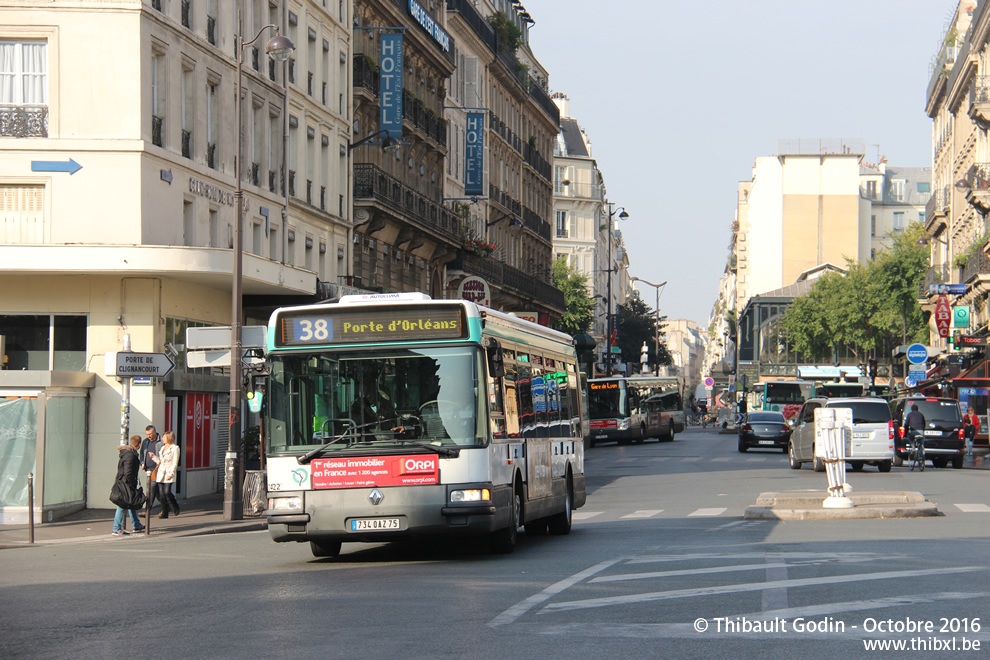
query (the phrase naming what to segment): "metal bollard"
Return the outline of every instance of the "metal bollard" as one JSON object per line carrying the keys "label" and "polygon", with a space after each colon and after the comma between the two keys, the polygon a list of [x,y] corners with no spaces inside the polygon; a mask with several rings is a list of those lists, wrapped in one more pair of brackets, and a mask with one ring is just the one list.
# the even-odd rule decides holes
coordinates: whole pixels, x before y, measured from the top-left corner
{"label": "metal bollard", "polygon": [[28,473],[28,499],[29,509],[28,513],[29,523],[29,543],[33,544],[35,539],[33,514],[34,510],[34,498],[33,477],[33,473]]}

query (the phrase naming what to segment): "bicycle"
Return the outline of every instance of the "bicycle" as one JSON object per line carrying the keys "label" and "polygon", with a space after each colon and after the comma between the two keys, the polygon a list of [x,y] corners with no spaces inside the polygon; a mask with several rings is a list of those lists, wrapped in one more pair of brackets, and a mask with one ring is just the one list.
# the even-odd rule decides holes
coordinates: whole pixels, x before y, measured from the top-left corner
{"label": "bicycle", "polygon": [[912,440],[912,444],[908,456],[909,461],[911,461],[911,465],[910,470],[913,471],[917,466],[921,472],[925,470],[925,455],[924,438],[922,434],[916,431],[911,431],[910,434]]}

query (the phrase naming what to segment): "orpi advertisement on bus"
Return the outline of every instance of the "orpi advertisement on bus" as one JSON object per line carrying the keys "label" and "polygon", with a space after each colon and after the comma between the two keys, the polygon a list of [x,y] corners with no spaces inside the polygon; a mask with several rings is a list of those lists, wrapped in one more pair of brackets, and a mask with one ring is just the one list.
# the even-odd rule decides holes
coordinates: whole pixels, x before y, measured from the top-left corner
{"label": "orpi advertisement on bus", "polygon": [[425,485],[439,483],[439,464],[437,455],[428,455],[418,454],[414,455],[357,457],[314,459],[311,464],[311,481],[314,489],[323,489],[407,485]]}

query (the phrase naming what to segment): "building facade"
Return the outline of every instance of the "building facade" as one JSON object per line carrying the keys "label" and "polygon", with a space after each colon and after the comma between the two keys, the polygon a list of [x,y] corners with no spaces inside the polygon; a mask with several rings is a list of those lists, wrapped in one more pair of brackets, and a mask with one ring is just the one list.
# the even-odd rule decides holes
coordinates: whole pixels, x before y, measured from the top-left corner
{"label": "building facade", "polygon": [[[0,144],[5,160],[0,186],[5,212],[0,249],[0,287],[4,292],[0,321],[4,367],[0,374],[0,427],[18,429],[13,459],[3,461],[0,517],[6,522],[27,520],[26,472],[35,472],[36,520],[51,520],[84,507],[104,507],[116,470],[117,446],[128,433],[142,433],[147,424],[175,432],[183,455],[176,490],[184,498],[222,489],[229,383],[222,369],[188,369],[184,358],[187,327],[230,324],[236,190],[243,190],[243,288],[246,323],[267,322],[267,309],[250,305],[252,296],[313,296],[318,280],[335,280],[347,266],[346,177],[343,161],[329,155],[345,145],[350,126],[348,69],[351,17],[348,3],[295,2],[188,2],[152,0],[80,6],[69,2],[29,3],[0,9],[0,42],[13,84],[0,95]],[[166,378],[135,379],[130,390],[128,426],[121,427],[122,385],[104,358],[123,349],[128,338],[132,352],[167,353],[177,366]],[[265,57],[265,43],[274,35],[273,24],[296,43],[292,61],[280,66]],[[258,41],[244,49],[240,77],[237,35]],[[241,130],[234,122],[236,94],[241,98]],[[240,133],[241,182],[234,180]]]}

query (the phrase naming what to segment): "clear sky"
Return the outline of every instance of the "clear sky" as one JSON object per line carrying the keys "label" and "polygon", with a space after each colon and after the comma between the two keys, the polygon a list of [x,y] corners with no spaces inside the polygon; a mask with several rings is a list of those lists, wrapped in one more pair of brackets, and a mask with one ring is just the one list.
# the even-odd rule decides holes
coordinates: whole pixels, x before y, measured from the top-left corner
{"label": "clear sky", "polygon": [[[876,162],[882,152],[891,166],[924,167],[931,165],[931,123],[924,111],[930,63],[957,4],[956,0],[600,0],[522,0],[535,21],[529,37],[535,56],[549,71],[551,89],[570,97],[570,112],[588,134],[611,201],[624,207],[631,217],[621,224],[631,263],[630,274],[658,283],[668,281],[660,300],[661,313],[671,318],[689,318],[706,328],[726,262],[739,180],[750,180],[755,157],[776,154],[779,138],[859,138],[867,145],[865,161]],[[653,308],[655,290],[644,286],[642,299]]]}

